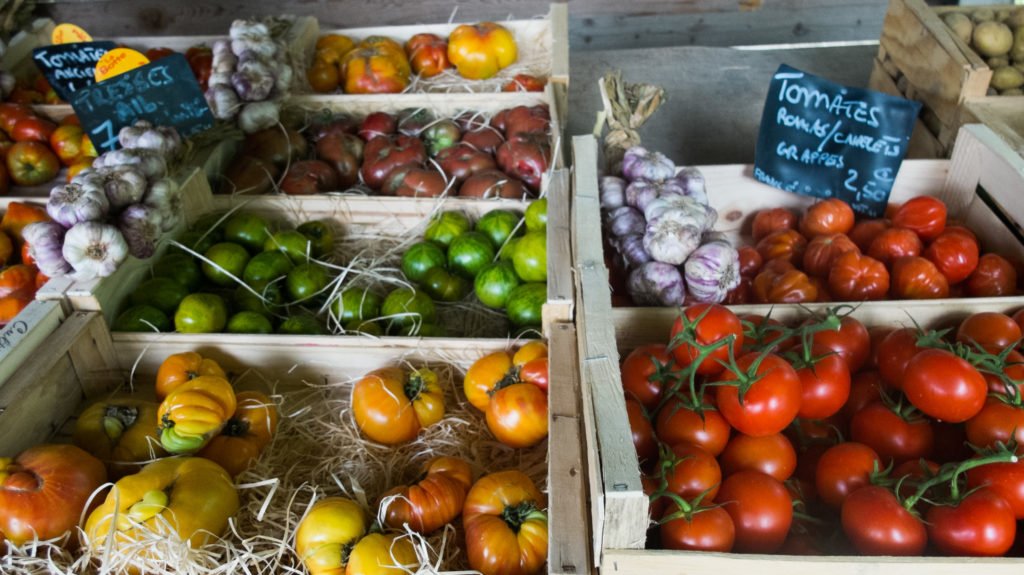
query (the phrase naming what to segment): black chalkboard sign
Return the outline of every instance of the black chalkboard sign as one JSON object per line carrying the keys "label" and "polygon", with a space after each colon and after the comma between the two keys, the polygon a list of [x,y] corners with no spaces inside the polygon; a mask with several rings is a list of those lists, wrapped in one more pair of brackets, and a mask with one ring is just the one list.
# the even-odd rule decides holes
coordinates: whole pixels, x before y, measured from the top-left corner
{"label": "black chalkboard sign", "polygon": [[33,59],[37,67],[61,99],[67,101],[71,99],[71,94],[80,89],[95,84],[95,67],[100,58],[107,52],[115,48],[117,44],[108,41],[58,44],[33,49]]}
{"label": "black chalkboard sign", "polygon": [[884,212],[893,183],[905,154],[921,103],[864,89],[846,87],[782,64],[773,77],[764,108],[755,155],[755,178],[774,187],[800,194],[824,198],[837,197],[849,203],[856,212],[879,218]]}
{"label": "black chalkboard sign", "polygon": [[203,94],[184,55],[174,54],[85,88],[76,91],[70,101],[85,131],[99,152],[117,149],[119,130],[140,120],[146,120],[157,126],[173,126],[185,137],[212,128],[214,119]]}

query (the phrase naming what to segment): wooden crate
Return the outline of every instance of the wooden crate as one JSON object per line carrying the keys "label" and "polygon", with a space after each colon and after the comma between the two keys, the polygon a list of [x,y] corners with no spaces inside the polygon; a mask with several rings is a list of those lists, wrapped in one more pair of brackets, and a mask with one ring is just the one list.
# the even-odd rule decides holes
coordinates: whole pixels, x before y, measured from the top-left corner
{"label": "wooden crate", "polygon": [[[869,85],[873,89],[921,101],[924,105],[922,120],[933,139],[938,141],[939,157],[949,157],[960,126],[981,120],[1018,147],[1023,135],[1012,125],[1024,107],[1024,96],[987,96],[992,71],[981,56],[952,32],[941,19],[941,15],[956,11],[968,13],[981,8],[997,10],[1022,9],[1006,5],[950,7],[930,7],[922,0],[891,0],[883,27],[878,55]],[[986,115],[973,115],[964,111],[965,104],[976,102],[993,105]],[[912,150],[928,150],[928,146],[915,148],[912,141]],[[988,122],[995,113],[995,121]]]}
{"label": "wooden crate", "polygon": [[[131,381],[144,388],[152,380],[161,361],[172,352],[197,351],[218,361],[228,372],[239,373],[255,369],[268,378],[282,378],[282,382],[352,381],[368,371],[406,361],[450,363],[462,371],[484,354],[505,349],[507,341],[430,340],[426,342],[398,339],[373,341],[351,338],[234,338],[221,338],[200,344],[172,334],[159,341],[145,344],[113,341],[100,313],[75,311],[38,351],[38,360],[15,373],[0,390],[0,456],[13,456],[25,448],[46,441],[67,441],[68,424],[88,401],[102,398]],[[592,572],[588,526],[582,515],[586,502],[581,439],[578,363],[576,359],[576,330],[571,323],[560,323],[552,330],[549,345],[552,360],[550,376],[547,492],[549,500],[549,572],[575,575]],[[273,504],[285,504],[279,498]]]}
{"label": "wooden crate", "polygon": [[[626,414],[619,367],[620,354],[646,343],[666,341],[679,310],[671,308],[613,308],[600,238],[598,184],[598,149],[594,137],[576,137],[573,142],[575,167],[574,244],[581,301],[578,317],[581,370],[584,399],[585,442],[600,461],[591,461],[588,470],[593,495],[591,512],[595,535],[595,556],[603,569],[615,572],[644,573],[695,573],[748,568],[752,561],[769,561],[795,573],[809,573],[824,566],[839,573],[879,572],[907,564],[905,560],[890,559],[769,557],[631,550],[643,549],[648,523],[648,500],[641,487],[639,469]],[[946,201],[950,213],[978,233],[982,244],[1011,255],[1024,255],[1017,230],[1002,221],[1023,222],[1024,208],[1017,199],[1024,180],[1024,161],[990,130],[973,124],[962,129],[952,160],[905,160],[891,195],[896,202],[920,194],[936,195]],[[720,213],[718,228],[735,238],[756,210],[766,207],[805,207],[814,199],[775,190],[752,179],[750,165],[700,167],[707,180],[710,200]],[[976,311],[1013,311],[1024,306],[1024,296],[1022,297],[866,302],[859,306],[854,315],[869,325],[906,324],[913,318],[927,326],[946,325]],[[738,313],[768,313],[784,322],[831,304],[749,305],[732,307]],[[962,562],[936,558],[914,559],[931,573],[951,573],[963,567]],[[1019,562],[998,560],[978,562],[999,572],[1019,569]]]}
{"label": "wooden crate", "polygon": [[9,322],[0,329],[0,390],[11,376],[21,370],[40,344],[48,339],[58,327],[65,316],[59,301],[36,301],[30,303]]}

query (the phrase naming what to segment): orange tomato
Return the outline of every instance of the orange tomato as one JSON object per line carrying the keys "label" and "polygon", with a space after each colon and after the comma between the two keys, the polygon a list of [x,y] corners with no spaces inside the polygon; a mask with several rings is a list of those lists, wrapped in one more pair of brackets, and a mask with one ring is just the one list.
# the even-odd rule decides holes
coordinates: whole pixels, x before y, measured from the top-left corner
{"label": "orange tomato", "polygon": [[315,59],[325,63],[338,64],[343,57],[355,47],[355,42],[347,36],[336,34],[327,34],[319,38],[316,43],[316,47]]}
{"label": "orange tomato", "polygon": [[204,358],[196,352],[183,352],[168,356],[160,366],[158,370],[156,382],[156,394],[159,400],[165,397],[176,388],[186,382],[201,376],[218,376],[223,378],[227,377],[223,369],[213,360]]}
{"label": "orange tomato", "polygon": [[495,352],[478,359],[468,370],[463,383],[466,397],[473,406],[482,411],[486,411],[492,396],[498,388],[517,383],[524,380],[521,376],[522,367],[534,360],[547,357],[547,347],[543,342],[535,341],[524,345],[512,355],[506,351]]}
{"label": "orange tomato", "polygon": [[6,268],[0,271],[0,297],[6,297],[20,294],[29,296],[30,299],[34,295],[37,269],[35,267],[22,264],[17,264]]}
{"label": "orange tomato", "polygon": [[0,222],[0,229],[14,240],[19,247],[23,241],[21,233],[22,229],[29,224],[42,221],[48,221],[51,219],[46,212],[45,207],[18,202],[12,202],[7,206],[7,210]]}
{"label": "orange tomato", "polygon": [[428,369],[420,369],[409,372],[399,368],[390,367],[376,370],[366,375],[354,386],[352,394],[352,408],[357,425],[364,434],[374,441],[388,445],[395,445],[414,439],[420,430],[436,423],[443,417],[445,409],[443,393],[436,374]]}
{"label": "orange tomato", "polygon": [[372,37],[361,42],[359,46],[347,54],[342,61],[341,65],[343,72],[344,91],[349,94],[400,93],[410,84],[411,69],[408,60],[401,46],[388,39],[379,37]]}
{"label": "orange tomato", "polygon": [[434,34],[423,33],[415,35],[406,42],[405,50],[414,72],[424,77],[433,77],[451,67],[447,56],[448,44],[444,39]]}
{"label": "orange tomato", "polygon": [[313,91],[319,93],[329,93],[334,91],[338,88],[340,81],[340,76],[338,68],[335,64],[320,61],[316,61],[307,71],[307,79]]}
{"label": "orange tomato", "polygon": [[385,493],[382,497],[398,496],[387,505],[385,522],[387,526],[400,530],[405,523],[419,533],[428,534],[433,532],[454,520],[461,512],[468,491],[472,482],[472,473],[468,463],[460,458],[442,456],[431,459],[425,466],[423,479],[413,485],[396,487]]}
{"label": "orange tomato", "polygon": [[6,264],[13,254],[14,250],[13,244],[10,238],[7,234],[0,231],[0,266],[6,265]]}
{"label": "orange tomato", "polygon": [[474,25],[460,25],[449,35],[448,59],[458,70],[463,77],[471,79],[486,79],[494,76],[502,69],[514,63],[518,57],[515,38],[507,28],[492,22],[485,22]]}
{"label": "orange tomato", "polygon": [[66,179],[69,182],[82,171],[92,166],[92,165],[96,158],[92,156],[80,156],[68,167]]}
{"label": "orange tomato", "polygon": [[0,298],[0,326],[5,325],[11,321],[33,300],[33,296],[24,294],[16,294]]}
{"label": "orange tomato", "polygon": [[252,462],[259,457],[262,451],[272,440],[277,428],[279,415],[275,404],[264,394],[254,391],[247,391],[236,394],[237,404],[234,415],[229,419],[220,433],[209,442],[198,455],[220,464],[233,478],[249,467]]}
{"label": "orange tomato", "polygon": [[548,395],[538,386],[531,383],[516,383],[499,389],[491,397],[486,412],[486,424],[497,439],[504,444],[514,448],[532,447],[548,436]]}
{"label": "orange tomato", "polygon": [[548,530],[545,498],[525,474],[517,469],[490,474],[478,480],[469,491],[463,511],[463,522],[469,566],[485,575],[530,575],[541,572],[547,557]]}

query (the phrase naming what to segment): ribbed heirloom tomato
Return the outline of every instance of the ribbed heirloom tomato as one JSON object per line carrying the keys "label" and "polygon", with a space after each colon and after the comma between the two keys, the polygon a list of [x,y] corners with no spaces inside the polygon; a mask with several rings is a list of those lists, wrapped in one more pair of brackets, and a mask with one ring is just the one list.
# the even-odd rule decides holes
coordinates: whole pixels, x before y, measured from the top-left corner
{"label": "ribbed heirloom tomato", "polygon": [[907,201],[898,208],[893,216],[892,220],[893,226],[907,228],[914,231],[923,241],[929,241],[937,237],[945,228],[947,213],[945,204],[939,199],[929,196],[918,196]]}
{"label": "ribbed heirloom tomato", "polygon": [[919,256],[907,256],[897,258],[892,262],[891,283],[892,295],[899,299],[932,299],[945,298],[949,296],[949,284],[946,278],[931,261]]}
{"label": "ribbed heirloom tomato", "polygon": [[757,242],[756,248],[765,262],[776,259],[782,259],[796,265],[802,262],[807,244],[807,239],[794,229],[783,229],[772,233]]}
{"label": "ribbed heirloom tomato", "polygon": [[834,262],[839,256],[847,252],[861,253],[859,249],[845,234],[818,235],[808,243],[803,259],[803,271],[812,276],[827,277]]}
{"label": "ribbed heirloom tomato", "polygon": [[373,371],[365,376],[354,386],[352,394],[352,408],[358,428],[372,440],[388,445],[394,445],[413,440],[420,430],[441,421],[445,411],[443,392],[436,373],[425,368],[407,372],[400,368],[390,367]]}
{"label": "ribbed heirloom tomato", "polygon": [[897,258],[907,256],[919,256],[924,248],[921,240],[915,232],[906,228],[894,227],[882,231],[871,243],[867,251],[868,255],[880,261],[884,264],[889,265]]}
{"label": "ribbed heirloom tomato", "polygon": [[466,549],[470,567],[486,575],[530,575],[540,571],[547,559],[548,531],[545,499],[530,479],[520,471],[510,470],[490,474],[478,480],[469,491],[463,510],[463,525],[465,532]]}
{"label": "ribbed heirloom tomato", "polygon": [[950,284],[955,284],[967,279],[976,268],[979,262],[979,247],[976,238],[960,231],[948,228],[931,242],[925,251],[924,256],[935,264],[941,273],[946,276]]}
{"label": "ribbed heirloom tomato", "polygon": [[867,252],[874,239],[883,231],[891,226],[889,220],[879,219],[866,219],[858,221],[848,235],[853,242],[859,247],[862,252]]}
{"label": "ribbed heirloom tomato", "polygon": [[774,232],[782,230],[788,230],[796,228],[798,218],[796,213],[791,210],[782,207],[759,210],[755,215],[752,224],[752,235],[755,243]]}
{"label": "ribbed heirloom tomato", "polygon": [[754,280],[753,289],[755,301],[766,303],[797,303],[817,301],[819,294],[819,290],[816,284],[804,273],[796,269],[785,260],[772,260],[765,264],[761,271]]}
{"label": "ribbed heirloom tomato", "polygon": [[855,215],[851,207],[845,201],[835,198],[830,198],[817,202],[809,207],[800,222],[800,231],[807,237],[812,238],[819,235],[839,233],[846,234],[853,228]]}
{"label": "ribbed heirloom tomato", "polygon": [[850,251],[841,254],[832,261],[831,268],[828,275],[828,286],[834,298],[840,301],[857,301],[885,299],[889,293],[890,285],[890,273],[883,263],[871,257]]}
{"label": "ribbed heirloom tomato", "polygon": [[466,496],[472,484],[472,472],[467,461],[454,457],[441,456],[431,459],[424,467],[424,477],[414,485],[394,487],[381,497],[397,496],[388,504],[385,521],[388,526],[400,530],[405,523],[421,534],[429,534],[454,520],[462,511]]}
{"label": "ribbed heirloom tomato", "polygon": [[989,253],[981,256],[977,266],[966,282],[966,289],[969,296],[976,297],[1000,297],[1015,294],[1017,282],[1017,272],[1011,263],[1003,257],[996,254]]}

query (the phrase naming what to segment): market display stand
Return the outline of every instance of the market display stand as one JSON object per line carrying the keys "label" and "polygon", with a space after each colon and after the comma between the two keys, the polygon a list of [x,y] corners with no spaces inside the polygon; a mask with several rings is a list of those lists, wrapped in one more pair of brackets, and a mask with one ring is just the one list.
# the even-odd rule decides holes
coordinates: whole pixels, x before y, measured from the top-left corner
{"label": "market display stand", "polygon": [[[644,343],[665,343],[679,310],[668,308],[613,308],[600,238],[598,185],[599,163],[597,141],[588,135],[573,140],[575,173],[574,245],[581,303],[578,316],[580,357],[584,399],[585,442],[592,457],[587,466],[591,492],[595,560],[604,572],[677,574],[717,573],[767,567],[785,573],[879,573],[898,568],[905,572],[927,574],[961,573],[972,567],[983,567],[985,573],[1017,573],[1021,561],[1012,559],[845,557],[799,557],[643,550],[648,525],[648,499],[642,490],[639,466],[628,423],[619,368],[619,356]],[[980,243],[1003,254],[1021,257],[1024,253],[1015,222],[1024,221],[1024,207],[1018,200],[1024,181],[1024,160],[987,127],[974,125],[962,129],[951,160],[905,161],[890,196],[897,202],[920,194],[935,195],[946,201],[950,215],[979,233]],[[705,177],[711,203],[720,213],[717,229],[736,239],[745,232],[744,225],[755,211],[764,207],[803,207],[814,199],[787,193],[761,184],[751,177],[751,166],[699,166]],[[870,327],[918,322],[923,328],[945,325],[978,311],[1012,312],[1024,306],[1024,297],[1015,297],[920,301],[862,302],[852,314]],[[730,307],[736,314],[772,312],[772,317],[785,322],[827,305],[813,303],[800,305],[746,305]]]}

